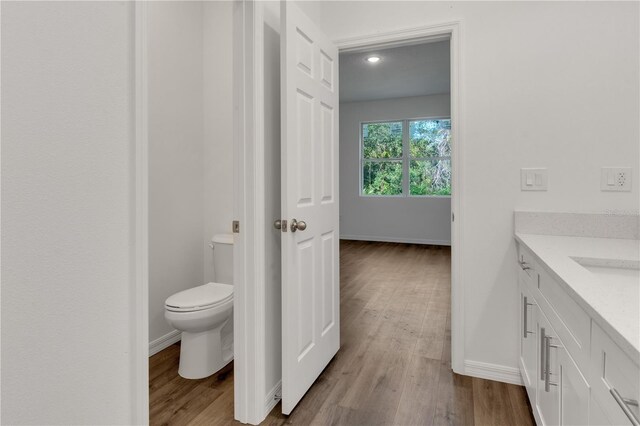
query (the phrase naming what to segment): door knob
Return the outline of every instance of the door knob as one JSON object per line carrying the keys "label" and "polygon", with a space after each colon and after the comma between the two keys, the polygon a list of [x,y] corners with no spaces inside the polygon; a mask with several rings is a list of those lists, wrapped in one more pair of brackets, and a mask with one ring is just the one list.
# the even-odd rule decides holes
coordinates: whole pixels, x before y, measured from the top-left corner
{"label": "door knob", "polygon": [[298,230],[303,231],[307,228],[307,224],[303,221],[297,221],[296,219],[292,219],[291,222],[291,232],[295,232]]}
{"label": "door knob", "polygon": [[273,224],[275,229],[281,229],[282,227],[282,221],[279,219],[273,222],[275,223]]}

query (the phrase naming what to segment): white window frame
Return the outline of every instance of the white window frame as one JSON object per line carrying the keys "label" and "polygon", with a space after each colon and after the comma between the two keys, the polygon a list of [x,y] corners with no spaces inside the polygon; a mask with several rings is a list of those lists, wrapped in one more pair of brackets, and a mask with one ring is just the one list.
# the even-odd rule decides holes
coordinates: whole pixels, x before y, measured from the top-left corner
{"label": "white window frame", "polygon": [[[433,116],[431,117],[425,117],[394,119],[377,120],[373,121],[363,121],[359,123],[359,180],[358,184],[360,197],[371,198],[451,198],[451,195],[439,195],[435,194],[431,195],[410,195],[410,182],[409,167],[411,161],[435,161],[445,159],[451,160],[451,155],[447,156],[439,156],[419,158],[411,158],[410,152],[409,123],[413,121],[444,120],[451,120],[451,116]],[[393,122],[401,122],[402,126],[402,157],[393,158],[375,159],[364,158],[363,142],[363,127],[368,124],[387,123]],[[393,162],[401,161],[403,170],[402,181],[402,193],[395,195],[364,194],[364,161],[373,162]]]}

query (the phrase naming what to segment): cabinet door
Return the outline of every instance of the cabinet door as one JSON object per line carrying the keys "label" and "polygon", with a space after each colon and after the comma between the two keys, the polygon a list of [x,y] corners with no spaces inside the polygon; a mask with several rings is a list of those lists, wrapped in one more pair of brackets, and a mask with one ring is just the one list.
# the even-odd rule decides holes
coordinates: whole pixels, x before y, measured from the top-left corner
{"label": "cabinet door", "polygon": [[591,424],[595,424],[604,416],[611,421],[605,424],[617,425],[640,424],[640,410],[637,403],[640,399],[640,369],[636,363],[623,352],[599,326],[594,322],[592,326],[592,340],[590,378],[592,401],[597,401],[596,409],[592,409]]}
{"label": "cabinet door", "polygon": [[526,285],[521,282],[520,286],[520,357],[519,364],[521,375],[531,403],[534,407],[536,398],[537,352],[537,333],[536,329],[537,313],[538,308]]}
{"label": "cabinet door", "polygon": [[542,311],[538,311],[537,320],[537,343],[538,367],[536,376],[537,386],[536,409],[540,418],[542,425],[555,425],[559,424],[560,416],[560,401],[558,388],[559,380],[559,368],[558,357],[559,341],[555,333],[546,317]]}
{"label": "cabinet door", "polygon": [[588,424],[588,409],[590,390],[589,385],[564,347],[559,346],[556,348],[559,373],[559,380],[558,387],[560,399],[560,425],[584,425]]}
{"label": "cabinet door", "polygon": [[[592,393],[590,400],[589,409],[589,425],[594,426],[612,425],[614,424],[601,406],[596,399]],[[622,425],[626,423],[618,423]]]}

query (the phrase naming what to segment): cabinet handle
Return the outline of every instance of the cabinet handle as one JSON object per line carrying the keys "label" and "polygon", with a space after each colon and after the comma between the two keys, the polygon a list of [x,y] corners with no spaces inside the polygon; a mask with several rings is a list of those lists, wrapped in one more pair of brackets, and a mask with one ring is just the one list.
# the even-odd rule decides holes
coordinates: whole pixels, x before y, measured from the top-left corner
{"label": "cabinet handle", "polygon": [[630,399],[623,398],[615,388],[610,388],[610,392],[624,413],[628,418],[634,426],[640,426],[640,421],[636,415],[628,406],[631,405],[638,406],[638,401]]}
{"label": "cabinet handle", "polygon": [[545,380],[545,373],[546,363],[545,358],[546,352],[545,347],[546,341],[545,328],[541,326],[540,331],[540,380]]}
{"label": "cabinet handle", "polygon": [[557,386],[557,383],[552,383],[550,380],[551,371],[550,364],[550,351],[551,347],[558,348],[558,345],[552,345],[551,342],[552,336],[545,336],[545,367],[544,376],[545,388],[545,392],[549,392],[551,386]]}
{"label": "cabinet handle", "polygon": [[626,398],[622,398],[626,405],[631,405],[637,407],[639,406],[639,402],[637,400]]}
{"label": "cabinet handle", "polygon": [[527,338],[528,334],[533,334],[533,332],[528,331],[528,307],[533,305],[533,303],[529,303],[528,301],[528,297],[524,295],[523,304],[523,338]]}
{"label": "cabinet handle", "polygon": [[528,270],[532,268],[527,264],[527,263],[522,260],[520,261],[519,262],[520,266],[522,270]]}

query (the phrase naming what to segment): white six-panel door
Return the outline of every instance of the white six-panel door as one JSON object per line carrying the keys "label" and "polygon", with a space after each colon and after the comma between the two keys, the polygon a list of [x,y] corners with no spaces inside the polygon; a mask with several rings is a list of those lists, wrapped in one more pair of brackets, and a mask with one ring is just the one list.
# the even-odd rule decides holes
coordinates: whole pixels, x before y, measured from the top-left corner
{"label": "white six-panel door", "polygon": [[[339,303],[339,229],[338,186],[338,50],[292,2],[283,1],[281,6],[282,106],[282,218],[287,221],[286,232],[282,232],[282,413],[289,414],[339,349],[340,342]],[[293,232],[291,226],[294,219],[306,223],[306,229]]]}

